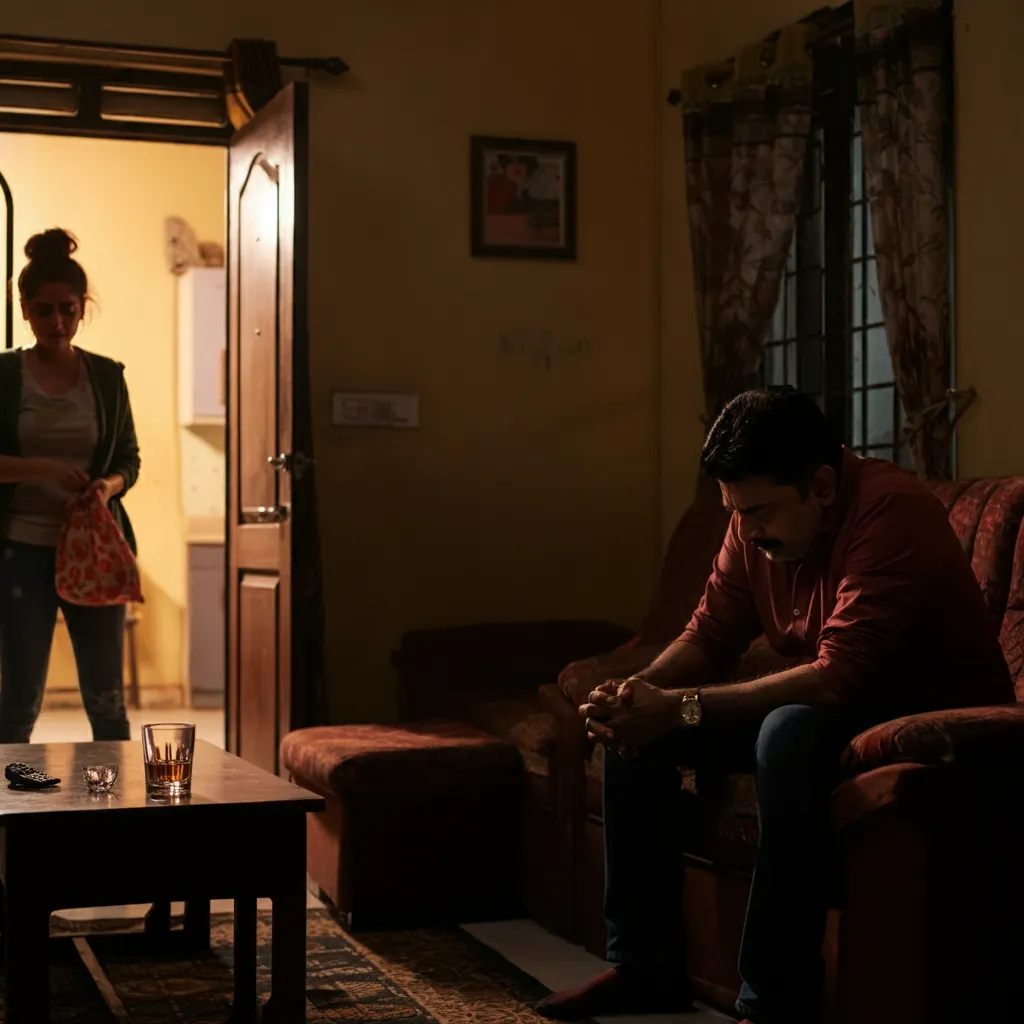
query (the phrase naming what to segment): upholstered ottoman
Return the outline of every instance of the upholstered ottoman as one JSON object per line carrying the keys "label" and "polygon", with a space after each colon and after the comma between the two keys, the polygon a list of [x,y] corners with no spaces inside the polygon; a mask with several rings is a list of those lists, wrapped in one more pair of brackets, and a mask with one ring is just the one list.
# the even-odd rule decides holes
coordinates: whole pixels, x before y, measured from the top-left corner
{"label": "upholstered ottoman", "polygon": [[416,722],[402,726],[358,725],[308,728],[288,734],[281,745],[282,761],[296,783],[325,797],[326,810],[307,816],[309,875],[355,929],[425,923],[464,922],[514,917],[522,912],[521,851],[524,778],[521,757],[514,746],[462,723]]}

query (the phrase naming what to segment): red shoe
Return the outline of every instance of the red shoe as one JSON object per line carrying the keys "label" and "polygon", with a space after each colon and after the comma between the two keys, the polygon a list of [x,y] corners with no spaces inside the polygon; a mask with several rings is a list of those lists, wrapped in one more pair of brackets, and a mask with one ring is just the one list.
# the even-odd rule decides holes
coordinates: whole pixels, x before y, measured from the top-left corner
{"label": "red shoe", "polygon": [[625,965],[617,965],[606,970],[578,988],[552,993],[535,1006],[535,1013],[547,1019],[568,1022],[610,1015],[685,1012],[692,1009],[692,998],[687,980],[676,972]]}

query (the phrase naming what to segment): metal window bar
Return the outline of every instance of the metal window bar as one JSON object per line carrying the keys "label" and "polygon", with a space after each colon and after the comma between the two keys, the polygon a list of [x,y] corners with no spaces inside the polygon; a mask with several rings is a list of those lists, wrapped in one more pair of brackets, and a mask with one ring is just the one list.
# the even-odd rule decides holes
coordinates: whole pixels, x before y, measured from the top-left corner
{"label": "metal window bar", "polygon": [[763,384],[788,384],[802,389],[820,400],[822,395],[823,375],[822,367],[823,347],[821,283],[823,274],[821,212],[822,181],[820,132],[814,132],[809,140],[801,208],[783,273],[776,308],[765,339],[761,375]]}
{"label": "metal window bar", "polygon": [[[853,36],[842,38],[820,62],[814,113],[815,127],[808,153],[808,188],[799,215],[796,276],[788,276],[781,302],[781,334],[778,310],[769,346],[784,345],[787,358],[792,351],[787,343],[798,341],[798,373],[795,381],[787,359],[785,378],[818,399],[828,420],[855,452],[895,459],[897,455],[903,414],[895,390],[877,295],[877,282],[857,118]],[[794,302],[800,311],[800,329],[793,332],[790,307]],[[817,205],[809,181],[817,170],[820,174]],[[769,358],[769,370],[777,374],[778,358]],[[890,423],[879,430],[879,417]]]}
{"label": "metal window bar", "polygon": [[849,276],[850,228],[849,198],[852,170],[850,158],[850,115],[854,85],[852,37],[844,39],[816,62],[820,83],[815,112],[822,129],[824,176],[823,184],[824,278],[824,413],[834,431],[848,442],[852,442],[852,377],[851,290]]}

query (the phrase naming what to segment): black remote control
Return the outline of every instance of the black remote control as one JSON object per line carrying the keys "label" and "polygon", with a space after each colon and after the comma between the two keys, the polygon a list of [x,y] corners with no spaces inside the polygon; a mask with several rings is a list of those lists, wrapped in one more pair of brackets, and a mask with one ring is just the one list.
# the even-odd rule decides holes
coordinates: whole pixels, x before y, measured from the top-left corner
{"label": "black remote control", "polygon": [[61,780],[23,763],[9,763],[5,769],[5,776],[9,782],[10,788],[36,790],[49,788],[58,785]]}

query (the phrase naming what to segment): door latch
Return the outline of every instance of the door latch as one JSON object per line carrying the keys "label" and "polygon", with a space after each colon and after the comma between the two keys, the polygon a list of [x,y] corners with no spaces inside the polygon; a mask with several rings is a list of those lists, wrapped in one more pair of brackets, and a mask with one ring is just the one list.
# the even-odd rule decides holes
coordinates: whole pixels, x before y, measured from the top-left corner
{"label": "door latch", "polygon": [[286,472],[292,475],[297,479],[301,479],[307,471],[315,466],[315,460],[300,452],[294,453],[281,453],[277,455],[268,456],[267,463],[276,470]]}
{"label": "door latch", "polygon": [[273,506],[269,507],[259,506],[254,508],[244,510],[244,517],[247,522],[263,524],[281,523],[288,519],[288,509],[284,506]]}

